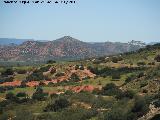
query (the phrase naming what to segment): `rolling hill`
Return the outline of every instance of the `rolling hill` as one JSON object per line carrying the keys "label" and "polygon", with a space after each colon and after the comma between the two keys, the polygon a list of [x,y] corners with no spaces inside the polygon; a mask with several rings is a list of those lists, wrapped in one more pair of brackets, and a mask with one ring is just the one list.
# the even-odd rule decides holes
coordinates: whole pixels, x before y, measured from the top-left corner
{"label": "rolling hill", "polygon": [[103,56],[107,55],[111,55],[121,53],[133,51],[137,50],[145,46],[141,42],[133,41],[133,40],[129,43],[112,42],[94,43],[84,42],[77,39],[73,38],[69,36],[64,36],[64,37],[51,41],[35,41],[31,40],[29,41],[25,41],[21,44],[17,45],[11,45],[5,46],[1,45],[0,48],[0,60],[3,61],[43,61],[51,59],[60,60],[58,59],[65,60],[73,60],[86,58]]}
{"label": "rolling hill", "polygon": [[[31,118],[38,120],[42,120],[46,119],[51,120],[55,119],[58,120],[69,120],[73,119],[84,120],[158,120],[160,119],[160,47],[160,43],[155,45],[149,45],[136,51],[132,51],[127,53],[94,58],[75,61],[62,61],[50,63],[47,63],[35,66],[31,65],[29,66],[14,66],[6,67],[0,66],[0,119],[7,119],[11,118],[18,119],[27,118],[27,120],[32,120]],[[76,40],[68,40],[60,39],[55,41],[56,43],[61,45],[65,41],[73,43]],[[21,47],[24,48],[29,45],[35,45],[34,41],[22,43]]]}

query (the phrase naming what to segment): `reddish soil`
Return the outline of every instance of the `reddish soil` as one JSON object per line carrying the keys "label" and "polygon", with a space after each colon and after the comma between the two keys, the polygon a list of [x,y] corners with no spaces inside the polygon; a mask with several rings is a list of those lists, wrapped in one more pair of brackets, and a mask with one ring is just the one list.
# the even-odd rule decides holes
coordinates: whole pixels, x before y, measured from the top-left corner
{"label": "reddish soil", "polygon": [[30,87],[34,87],[39,85],[39,82],[37,81],[30,81],[32,82],[27,82],[26,85]]}
{"label": "reddish soil", "polygon": [[78,93],[82,91],[86,91],[91,92],[96,88],[91,85],[86,85],[84,86],[78,86],[71,88],[71,90]]}
{"label": "reddish soil", "polygon": [[[90,77],[88,78],[94,78],[96,75],[92,73],[88,70],[86,68],[83,70],[75,70],[75,66],[72,66],[68,68],[65,73],[64,76],[57,77],[56,79],[52,79],[51,81],[44,81],[42,82],[46,85],[51,82],[52,83],[56,83],[61,82],[66,80],[70,80],[69,79],[73,73],[78,75],[81,81],[84,78]],[[90,85],[88,86],[78,86],[74,88],[73,87],[73,91],[78,92],[83,91],[81,90],[88,91],[93,91],[94,87]],[[16,80],[12,82],[6,82],[0,85],[3,86],[19,86],[21,85],[21,81],[20,80]],[[30,81],[32,82],[27,82],[26,85],[30,87],[34,87],[39,85],[40,82],[36,81]],[[52,71],[54,73],[56,72],[56,68],[52,67],[49,70],[49,71],[42,73],[45,75],[46,75]]]}
{"label": "reddish soil", "polygon": [[3,86],[20,86],[21,85],[21,81],[20,80],[16,80],[12,82],[6,82],[0,85]]}

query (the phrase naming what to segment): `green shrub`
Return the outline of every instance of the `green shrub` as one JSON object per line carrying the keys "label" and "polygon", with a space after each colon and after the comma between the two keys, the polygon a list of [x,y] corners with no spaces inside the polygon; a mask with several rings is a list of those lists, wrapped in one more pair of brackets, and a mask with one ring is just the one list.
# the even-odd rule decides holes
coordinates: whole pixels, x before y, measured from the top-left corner
{"label": "green shrub", "polygon": [[24,92],[20,92],[15,95],[18,97],[27,97],[27,94]]}
{"label": "green shrub", "polygon": [[13,93],[12,92],[8,92],[10,93],[7,93],[5,98],[9,100],[13,99],[15,97]]}
{"label": "green shrub", "polygon": [[144,80],[145,81],[141,81],[140,84],[140,86],[141,88],[147,86],[148,84],[148,82]]}
{"label": "green shrub", "polygon": [[5,70],[6,71],[1,72],[1,75],[7,76],[8,75],[13,75],[14,73],[13,69],[9,68]]}
{"label": "green shrub", "polygon": [[45,100],[46,96],[48,96],[48,94],[44,93],[42,88],[40,87],[37,88],[35,93],[34,94],[33,92],[32,99],[36,100],[41,101]]}
{"label": "green shrub", "polygon": [[36,72],[45,72],[49,70],[51,66],[52,65],[46,65],[48,66],[44,66],[37,70]]}
{"label": "green shrub", "polygon": [[57,98],[59,96],[55,93],[53,93],[49,95],[51,96],[49,97],[53,98]]}
{"label": "green shrub", "polygon": [[155,65],[155,62],[149,62],[148,65]]}
{"label": "green shrub", "polygon": [[47,64],[52,64],[57,62],[53,60],[49,60],[48,59]]}
{"label": "green shrub", "polygon": [[102,88],[101,92],[99,92],[103,95],[113,96],[117,96],[118,99],[121,95],[122,96],[123,93],[122,92],[115,84],[111,83],[108,84]]}
{"label": "green shrub", "polygon": [[138,66],[142,66],[146,65],[146,63],[142,61],[141,61],[137,63]]}
{"label": "green shrub", "polygon": [[133,99],[135,95],[135,92],[131,90],[128,90],[124,92],[126,98],[127,97],[131,99]]}
{"label": "green shrub", "polygon": [[19,102],[19,98],[16,96],[11,92],[10,92],[6,94],[5,98],[8,100],[15,102]]}
{"label": "green shrub", "polygon": [[146,102],[144,98],[142,97],[137,96],[135,99],[134,107],[132,108],[132,112],[136,114],[137,117],[140,117],[147,113],[149,110],[149,106]]}
{"label": "green shrub", "polygon": [[160,55],[158,55],[153,59],[156,60],[158,62],[160,62]]}
{"label": "green shrub", "polygon": [[34,81],[39,81],[44,79],[43,73],[41,72],[35,71],[25,79],[28,81],[31,81],[36,80]]}
{"label": "green shrub", "polygon": [[[0,102],[0,113],[1,115],[4,111],[5,113],[4,108],[11,103],[10,102],[9,100],[8,100],[4,100]],[[1,118],[1,117],[0,116],[0,118]]]}
{"label": "green shrub", "polygon": [[88,66],[87,69],[91,71],[91,72],[95,74],[99,74],[99,72],[98,67]]}
{"label": "green shrub", "polygon": [[58,77],[65,76],[65,73],[61,72],[58,72],[58,74],[57,72],[55,76]]}
{"label": "green shrub", "polygon": [[135,74],[131,74],[133,75],[127,77],[125,81],[126,83],[130,82],[135,79],[136,79],[136,75]]}
{"label": "green shrub", "polygon": [[160,107],[160,99],[157,100],[153,102],[155,103],[152,103],[156,106],[154,107]]}
{"label": "green shrub", "polygon": [[119,61],[117,57],[112,57],[112,60],[111,60],[113,63],[117,63]]}
{"label": "green shrub", "polygon": [[56,100],[55,101],[53,104],[48,104],[45,108],[44,110],[45,112],[50,111],[55,111],[55,112],[65,108],[69,106],[70,104],[68,100],[64,98],[60,98]]}
{"label": "green shrub", "polygon": [[146,75],[145,74],[144,72],[140,72],[137,76],[139,78],[140,78]]}
{"label": "green shrub", "polygon": [[32,112],[27,110],[17,110],[16,113],[15,117],[16,116],[14,119],[15,120],[23,120],[21,119],[26,120],[33,120],[34,118],[34,116]]}
{"label": "green shrub", "polygon": [[131,112],[131,108],[132,110],[131,106],[128,106],[128,101],[127,99],[123,99],[119,101],[118,101],[113,105],[112,105],[111,109],[105,112],[104,115],[104,120],[136,120],[134,115],[135,114]]}
{"label": "green shrub", "polygon": [[73,94],[71,97],[71,100],[75,101],[74,100],[87,103],[92,103],[94,101],[95,97],[95,95],[93,95],[93,94],[89,92],[84,91],[82,92]]}
{"label": "green shrub", "polygon": [[42,115],[46,117],[41,118],[44,120],[89,120],[95,117],[98,113],[95,109],[87,109],[89,110],[79,107],[71,107],[73,108],[64,109],[60,112],[56,112],[56,114],[52,114],[52,117],[50,113],[47,117],[47,115]]}
{"label": "green shrub", "polygon": [[28,71],[24,70],[19,69],[15,71],[19,74],[26,74],[27,72]]}
{"label": "green shrub", "polygon": [[75,82],[81,81],[80,80],[80,79],[78,75],[74,73],[73,73],[70,78],[69,80]]}
{"label": "green shrub", "polygon": [[120,79],[121,77],[122,76],[118,73],[114,73],[113,75],[112,73],[112,77],[113,81],[115,79]]}

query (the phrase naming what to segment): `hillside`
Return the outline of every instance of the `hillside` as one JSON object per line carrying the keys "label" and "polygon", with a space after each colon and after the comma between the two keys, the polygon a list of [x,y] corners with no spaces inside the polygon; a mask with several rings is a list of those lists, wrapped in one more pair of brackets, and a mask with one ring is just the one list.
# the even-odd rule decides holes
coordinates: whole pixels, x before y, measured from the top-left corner
{"label": "hillside", "polygon": [[[54,119],[59,120],[69,120],[73,119],[84,120],[158,120],[160,119],[160,54],[160,44],[156,44],[147,46],[136,51],[122,54],[99,57],[76,61],[63,61],[59,62],[51,61],[39,66],[32,66],[4,67],[0,67],[0,119],[14,119],[16,120],[24,118],[28,120],[45,120],[43,119],[52,120]],[[23,47],[28,44],[34,45],[36,43],[32,41],[33,42],[26,42],[21,46]],[[64,43],[63,39],[54,41],[58,44]],[[70,45],[75,41],[74,39],[66,42],[71,42]]]}
{"label": "hillside", "polygon": [[133,44],[138,42],[134,41],[133,41],[129,43],[121,43],[117,42],[113,43],[111,42],[97,43],[89,43],[81,41],[77,39],[73,38],[69,36],[65,36],[56,40],[43,42],[37,41],[26,41],[19,45],[0,46],[0,60],[3,61],[46,61],[50,59],[60,60],[58,59],[64,60],[68,59],[69,60],[74,60],[86,58],[96,57],[100,56],[111,55],[121,53],[138,50],[139,49],[145,46],[140,43],[136,44]]}

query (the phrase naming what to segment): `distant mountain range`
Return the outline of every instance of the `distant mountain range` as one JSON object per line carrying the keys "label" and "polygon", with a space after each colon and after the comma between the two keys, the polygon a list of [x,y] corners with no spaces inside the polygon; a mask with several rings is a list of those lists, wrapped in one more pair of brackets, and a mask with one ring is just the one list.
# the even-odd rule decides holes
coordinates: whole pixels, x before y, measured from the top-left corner
{"label": "distant mountain range", "polygon": [[26,41],[31,40],[29,41],[33,41],[33,39],[22,39],[8,38],[0,38],[0,45],[8,45],[12,44],[19,45]]}
{"label": "distant mountain range", "polygon": [[[138,50],[139,49],[145,46],[145,44],[139,41],[136,41],[132,40],[132,41],[127,43],[113,42],[112,42],[92,43],[80,41],[80,40],[73,38],[69,36],[64,36],[64,37],[51,41],[38,41],[22,39],[13,39],[11,40],[6,38],[0,39],[0,61],[45,61],[50,59],[54,59],[56,60],[60,59],[73,60],[77,59],[93,57],[97,57],[107,55],[111,55],[121,53]],[[8,40],[8,42],[6,41],[4,40]]]}

